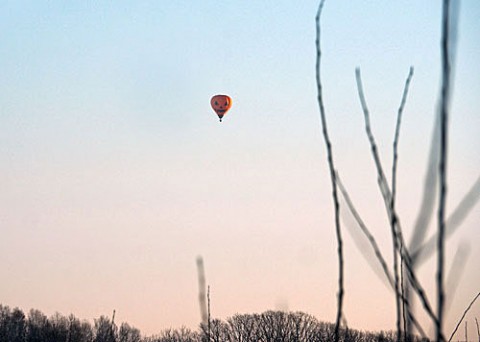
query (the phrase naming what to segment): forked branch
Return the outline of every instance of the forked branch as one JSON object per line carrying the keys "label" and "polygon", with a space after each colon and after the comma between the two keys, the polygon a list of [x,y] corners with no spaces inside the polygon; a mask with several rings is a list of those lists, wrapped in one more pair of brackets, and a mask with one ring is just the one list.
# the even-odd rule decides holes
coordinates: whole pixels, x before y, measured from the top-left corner
{"label": "forked branch", "polygon": [[[406,270],[413,288],[418,295],[426,311],[437,326],[438,324],[438,320],[432,309],[426,294],[417,278],[413,268],[411,258],[406,248],[399,219],[394,208],[391,207],[391,199],[392,195],[389,188],[383,169],[378,152],[378,149],[371,129],[369,112],[365,98],[361,78],[360,69],[356,68],[356,76],[358,92],[364,114],[366,131],[369,141],[373,158],[377,171],[377,180],[385,205],[390,220],[392,231],[392,235],[394,238],[394,246],[395,252],[398,251],[401,253],[405,263],[404,264]],[[439,341],[445,340],[442,334],[438,340]]]}
{"label": "forked branch", "polygon": [[[387,264],[373,235],[372,235],[356,209],[347,191],[342,182],[340,177],[337,172],[337,182],[338,186],[347,206],[361,230],[368,240],[378,260],[387,279],[389,284],[393,288],[394,292],[398,290],[395,285],[392,275],[389,270]],[[410,308],[410,304],[408,298],[404,296],[403,292],[396,292],[396,296],[401,299],[404,306],[405,313],[407,314],[409,319],[418,331],[422,336],[422,337],[426,337],[425,333],[421,326],[415,318]]]}

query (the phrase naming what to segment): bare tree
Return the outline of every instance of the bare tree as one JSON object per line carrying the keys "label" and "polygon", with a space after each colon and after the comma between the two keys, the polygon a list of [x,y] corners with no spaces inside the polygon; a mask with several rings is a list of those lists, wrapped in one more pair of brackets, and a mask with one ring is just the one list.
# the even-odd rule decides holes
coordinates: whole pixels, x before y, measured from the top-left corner
{"label": "bare tree", "polygon": [[69,317],[69,337],[68,342],[93,342],[93,333],[91,325],[88,321],[81,321],[71,314]]}
{"label": "bare tree", "polygon": [[112,321],[107,317],[102,315],[97,319],[94,320],[94,342],[116,342],[116,330],[114,325]]}
{"label": "bare tree", "polygon": [[26,332],[26,322],[24,313],[20,309],[16,308],[12,310],[7,306],[0,305],[0,341],[18,342],[22,342],[25,340]]}
{"label": "bare tree", "polygon": [[127,323],[123,322],[120,326],[118,334],[118,342],[139,342],[141,341],[141,337],[140,332],[137,328],[133,327],[132,327]]}

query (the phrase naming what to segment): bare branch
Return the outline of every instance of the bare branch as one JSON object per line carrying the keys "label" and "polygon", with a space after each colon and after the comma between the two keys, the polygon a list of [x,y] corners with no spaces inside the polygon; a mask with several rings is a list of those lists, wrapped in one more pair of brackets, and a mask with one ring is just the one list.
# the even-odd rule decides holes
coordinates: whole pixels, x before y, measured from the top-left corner
{"label": "bare branch", "polygon": [[461,324],[463,320],[468,312],[480,295],[480,292],[479,292],[470,303],[463,313],[461,318],[460,319],[457,324],[448,341],[450,342]]}
{"label": "bare branch", "polygon": [[439,341],[443,330],[444,302],[445,293],[444,292],[444,287],[445,229],[445,220],[447,189],[447,157],[448,135],[449,106],[451,81],[450,40],[450,0],[443,0],[443,8],[441,50],[441,59],[442,69],[440,107],[440,149],[439,172],[439,194],[438,215],[437,266],[437,311],[438,321],[436,327],[436,337]]}
{"label": "bare branch", "polygon": [[198,280],[199,292],[198,296],[200,308],[201,318],[203,324],[207,324],[207,318],[208,320],[207,314],[206,291],[206,284],[204,267],[203,258],[199,255],[196,260],[197,266]]}
{"label": "bare branch", "polygon": [[410,83],[413,76],[414,70],[413,66],[411,66],[405,84],[401,102],[397,115],[397,119],[394,138],[393,147],[393,155],[392,178],[392,209],[394,206],[396,195],[396,177],[398,157],[398,149],[399,135],[402,117],[403,112],[409,88]]}
{"label": "bare branch", "polygon": [[[395,212],[396,188],[396,180],[398,156],[398,146],[400,129],[402,116],[408,92],[410,82],[414,72],[413,66],[411,66],[405,84],[400,106],[398,110],[397,117],[393,146],[392,184],[391,209],[391,213]],[[398,300],[398,295],[397,297],[397,341],[399,341],[401,337],[400,318],[400,312],[403,312],[403,317],[404,331],[407,332],[406,322],[407,322],[405,314],[406,309],[404,300],[401,309]],[[400,283],[397,282],[397,288],[399,285],[401,292],[403,298],[405,294],[404,287],[403,267],[404,261],[403,254],[400,253],[401,260],[400,261]],[[395,229],[395,222],[393,214],[392,216],[391,223],[392,233]],[[396,260],[397,254],[396,249],[394,252],[394,257]],[[396,236],[392,237],[397,241]]]}
{"label": "bare branch", "polygon": [[465,341],[468,342],[468,325],[467,323],[469,322],[465,321]]}
{"label": "bare branch", "polygon": [[328,133],[327,126],[326,117],[323,100],[322,87],[320,73],[321,50],[320,43],[320,16],[325,0],[321,0],[318,9],[316,16],[316,78],[318,97],[318,101],[322,126],[322,130],[326,148],[332,186],[332,195],[334,204],[335,216],[335,222],[337,241],[337,247],[339,264],[339,268],[337,313],[335,329],[335,341],[339,341],[339,332],[341,321],[343,308],[344,286],[343,245],[340,222],[340,209],[338,199],[336,177],[331,144]]}
{"label": "bare branch", "polygon": [[480,342],[480,329],[478,321],[476,317],[475,316],[475,320],[477,329],[477,333],[478,341]]}

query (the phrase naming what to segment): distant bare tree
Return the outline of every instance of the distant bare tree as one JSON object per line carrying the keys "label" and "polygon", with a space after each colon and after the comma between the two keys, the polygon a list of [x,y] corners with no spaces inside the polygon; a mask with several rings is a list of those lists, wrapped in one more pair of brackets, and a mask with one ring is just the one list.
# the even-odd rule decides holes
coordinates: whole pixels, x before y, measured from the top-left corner
{"label": "distant bare tree", "polygon": [[48,319],[48,335],[47,340],[53,342],[62,342],[67,341],[68,337],[69,327],[69,322],[67,318],[58,313],[56,313]]}
{"label": "distant bare tree", "polygon": [[189,329],[185,327],[181,327],[180,329],[169,329],[165,330],[158,335],[153,337],[146,338],[141,342],[200,342],[200,336],[198,333],[194,332]]}
{"label": "distant bare tree", "polygon": [[0,305],[0,341],[17,342],[24,342],[26,334],[26,326],[25,315],[20,309],[16,308],[12,310],[7,306]]}
{"label": "distant bare tree", "polygon": [[69,319],[69,335],[68,342],[93,342],[93,333],[92,328],[89,322],[85,321],[82,322],[73,315],[70,315],[68,319]]}
{"label": "distant bare tree", "polygon": [[46,331],[48,327],[48,321],[47,316],[38,310],[31,309],[28,315],[27,324],[27,335],[26,342],[40,342],[45,341],[46,337]]}
{"label": "distant bare tree", "polygon": [[210,321],[210,328],[205,324],[201,323],[200,328],[202,334],[201,341],[207,341],[210,339],[211,342],[217,342],[230,341],[231,337],[230,336],[230,329],[229,325],[225,322],[219,319],[214,319]]}
{"label": "distant bare tree", "polygon": [[116,330],[114,325],[111,320],[107,317],[102,315],[100,318],[94,320],[94,342],[116,342]]}
{"label": "distant bare tree", "polygon": [[316,318],[310,315],[300,312],[290,313],[289,318],[291,330],[291,334],[290,335],[291,341],[316,341],[316,337],[318,336],[318,327],[319,323]]}
{"label": "distant bare tree", "polygon": [[122,323],[120,326],[118,334],[118,342],[140,342],[141,340],[141,336],[140,331],[136,328],[132,327],[127,323]]}
{"label": "distant bare tree", "polygon": [[237,314],[232,317],[227,319],[228,324],[230,329],[229,341],[244,342],[252,342],[257,341],[256,338],[257,337],[255,331],[257,328],[257,322],[256,315]]}

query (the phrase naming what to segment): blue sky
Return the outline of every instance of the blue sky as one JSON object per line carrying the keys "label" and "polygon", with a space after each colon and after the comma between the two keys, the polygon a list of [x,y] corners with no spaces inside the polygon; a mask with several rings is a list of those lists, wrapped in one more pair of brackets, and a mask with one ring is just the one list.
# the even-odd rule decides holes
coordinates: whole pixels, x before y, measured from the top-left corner
{"label": "blue sky", "polygon": [[[71,1],[67,3],[47,1],[0,1],[0,138],[0,243],[1,303],[27,310],[33,307],[50,314],[56,311],[89,319],[117,308],[118,316],[150,334],[166,327],[185,325],[195,327],[199,319],[195,258],[203,254],[215,315],[224,318],[237,312],[256,312],[278,307],[305,311],[332,322],[335,314],[336,256],[329,180],[316,100],[314,26],[317,1],[114,1]],[[416,67],[404,116],[400,146],[398,206],[408,237],[417,214],[439,86],[440,3],[432,1],[326,1],[322,17],[322,74],[326,108],[337,167],[389,259],[390,239],[379,196],[355,86],[354,68],[360,66],[373,124],[383,161],[389,166],[396,113],[409,66]],[[480,6],[473,0],[461,2],[457,61],[451,123],[449,210],[453,209],[478,176],[479,159],[480,57]],[[345,312],[351,326],[363,329],[385,329],[394,328],[394,300],[345,231],[347,288]],[[475,248],[479,216],[478,206],[449,243],[450,260],[461,241],[470,240],[472,250],[448,320],[448,330],[477,291],[480,279],[474,263],[480,256]],[[221,125],[209,105],[210,96],[219,93],[230,94],[234,104]],[[433,262],[420,271],[429,293],[434,293]],[[478,305],[470,316],[479,316]]]}

